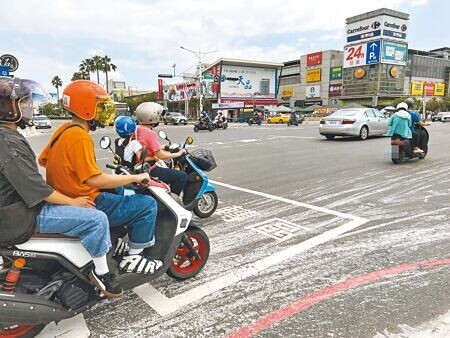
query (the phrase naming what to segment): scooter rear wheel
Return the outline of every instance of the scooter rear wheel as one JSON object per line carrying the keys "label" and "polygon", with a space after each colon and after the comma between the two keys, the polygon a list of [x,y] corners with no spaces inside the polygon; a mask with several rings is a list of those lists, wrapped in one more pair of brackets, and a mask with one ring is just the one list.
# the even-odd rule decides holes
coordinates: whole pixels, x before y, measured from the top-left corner
{"label": "scooter rear wheel", "polygon": [[193,210],[194,214],[199,217],[203,218],[207,218],[208,217],[214,213],[218,205],[218,197],[215,191],[211,191],[203,194],[201,198],[197,203]]}
{"label": "scooter rear wheel", "polygon": [[199,131],[199,127],[198,126],[194,126],[194,132],[198,132]]}
{"label": "scooter rear wheel", "polygon": [[195,227],[190,227],[185,232],[185,234],[197,253],[201,259],[196,259],[195,257],[185,245],[181,242],[172,261],[171,265],[166,272],[169,276],[177,280],[185,280],[193,277],[199,273],[202,270],[208,259],[210,250],[210,245],[209,238],[203,230]]}
{"label": "scooter rear wheel", "polygon": [[38,333],[42,331],[45,326],[44,324],[39,324],[41,325],[19,325],[4,329],[0,329],[0,338],[30,338],[35,337]]}

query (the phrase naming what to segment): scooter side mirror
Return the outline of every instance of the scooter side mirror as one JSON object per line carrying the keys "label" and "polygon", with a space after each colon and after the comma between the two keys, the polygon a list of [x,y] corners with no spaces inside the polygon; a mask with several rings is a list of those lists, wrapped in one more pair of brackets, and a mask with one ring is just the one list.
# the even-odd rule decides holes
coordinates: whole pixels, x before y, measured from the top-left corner
{"label": "scooter side mirror", "polygon": [[167,136],[165,132],[162,130],[161,129],[158,133],[159,137],[163,139],[166,139],[167,141]]}
{"label": "scooter side mirror", "polygon": [[185,144],[190,145],[193,143],[193,138],[189,136],[189,138],[188,136],[185,142]]}
{"label": "scooter side mirror", "polygon": [[111,139],[107,136],[103,136],[100,141],[100,147],[105,150],[110,148],[111,144]]}

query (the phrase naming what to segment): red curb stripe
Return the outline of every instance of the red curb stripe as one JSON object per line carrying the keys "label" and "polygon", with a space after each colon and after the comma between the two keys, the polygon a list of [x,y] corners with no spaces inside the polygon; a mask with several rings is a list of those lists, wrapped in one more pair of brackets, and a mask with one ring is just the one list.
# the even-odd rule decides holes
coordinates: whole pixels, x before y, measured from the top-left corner
{"label": "red curb stripe", "polygon": [[394,276],[421,269],[428,269],[440,266],[450,265],[450,258],[442,258],[433,260],[420,262],[403,264],[375,271],[340,282],[324,288],[279,309],[262,317],[255,322],[239,329],[226,338],[243,338],[250,337],[270,327],[279,322],[315,305],[325,299],[330,298],[341,292],[366,284],[375,282],[385,278]]}

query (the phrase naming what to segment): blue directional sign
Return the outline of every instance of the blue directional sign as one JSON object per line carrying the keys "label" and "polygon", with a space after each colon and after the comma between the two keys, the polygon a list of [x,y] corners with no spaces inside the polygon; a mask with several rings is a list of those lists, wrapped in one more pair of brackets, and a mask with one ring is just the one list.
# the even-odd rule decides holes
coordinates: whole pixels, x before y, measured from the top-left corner
{"label": "blue directional sign", "polygon": [[380,40],[374,40],[376,41],[371,41],[367,43],[366,50],[366,64],[372,64],[379,63],[380,61],[380,56],[381,44]]}
{"label": "blue directional sign", "polygon": [[9,76],[9,66],[0,66],[0,76]]}

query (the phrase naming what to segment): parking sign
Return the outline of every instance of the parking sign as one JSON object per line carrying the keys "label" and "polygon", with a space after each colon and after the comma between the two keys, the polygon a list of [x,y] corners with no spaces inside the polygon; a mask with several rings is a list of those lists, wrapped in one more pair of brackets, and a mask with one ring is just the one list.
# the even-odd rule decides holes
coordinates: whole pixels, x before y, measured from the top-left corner
{"label": "parking sign", "polygon": [[9,66],[0,66],[0,76],[9,76]]}

